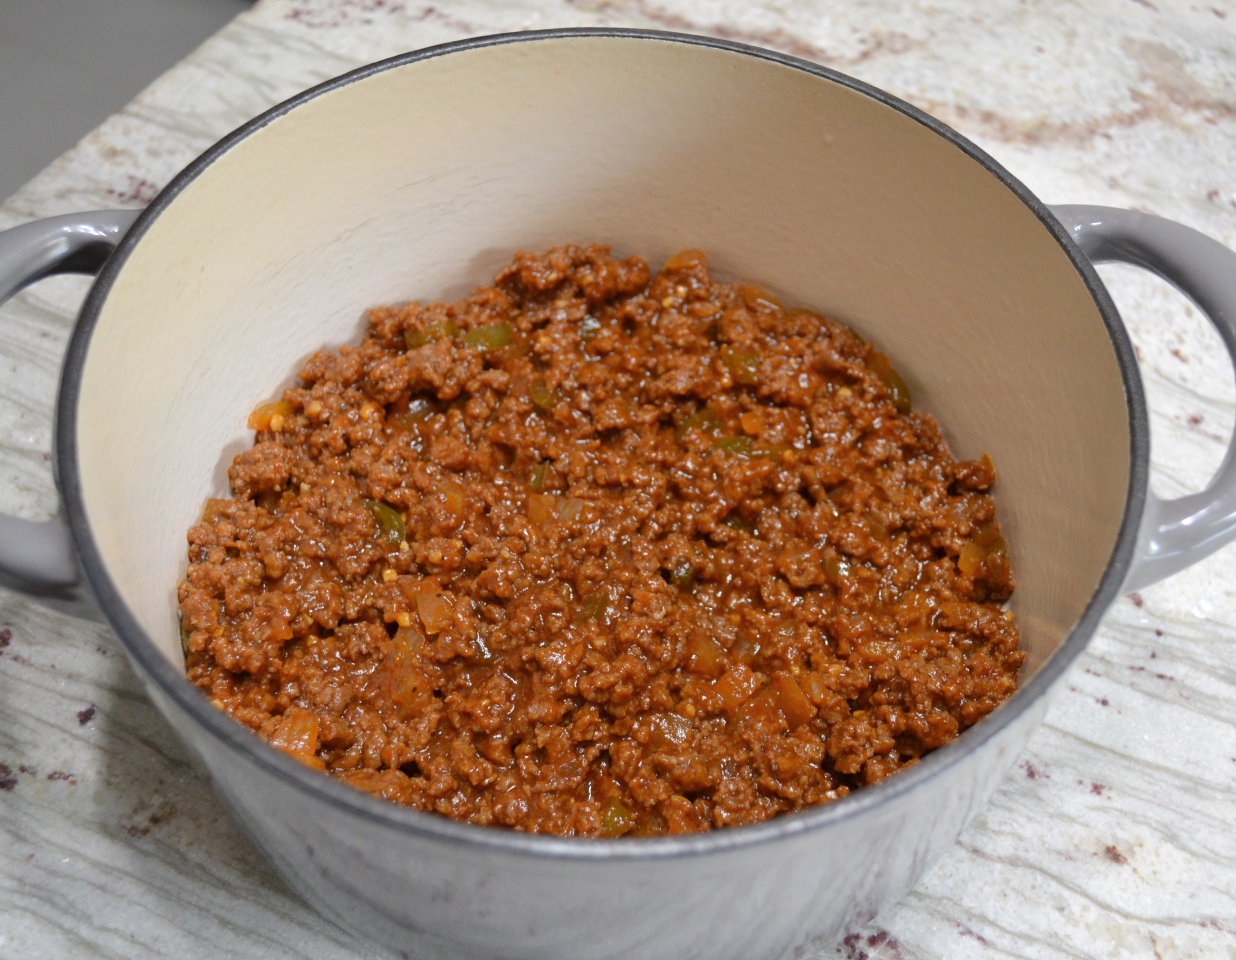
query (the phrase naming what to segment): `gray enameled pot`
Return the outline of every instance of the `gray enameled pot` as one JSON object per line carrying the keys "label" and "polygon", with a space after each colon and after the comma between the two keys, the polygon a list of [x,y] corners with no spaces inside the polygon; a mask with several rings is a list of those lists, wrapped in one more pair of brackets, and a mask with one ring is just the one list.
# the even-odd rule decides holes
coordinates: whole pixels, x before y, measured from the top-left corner
{"label": "gray enameled pot", "polygon": [[[1121,260],[1154,271],[1192,297],[1236,350],[1236,256],[1188,228],[1141,214],[1095,207],[1048,208],[973,144],[904,102],[828,69],[757,48],[666,33],[588,30],[489,37],[421,51],[361,69],[289,100],[230,135],[185,169],[143,213],[99,212],[32,223],[0,235],[0,298],[51,272],[101,270],[70,340],[57,407],[55,462],[64,511],[44,525],[0,517],[2,581],[80,615],[99,610],[116,629],[152,698],[209,772],[218,791],[284,879],[329,919],[420,958],[796,958],[832,941],[902,895],[980,807],[1041,720],[1051,691],[1118,593],[1168,576],[1231,539],[1236,528],[1236,467],[1231,452],[1206,492],[1164,503],[1148,493],[1148,420],[1132,346],[1090,261]],[[1022,690],[989,718],[909,771],[837,803],[759,825],[695,836],[609,841],[556,839],[460,824],[376,800],[301,766],[214,709],[184,678],[175,617],[175,586],[184,569],[184,535],[207,497],[226,491],[226,463],[249,443],[244,418],[318,347],[356,339],[364,307],[411,297],[452,297],[487,278],[513,251],[595,240],[656,260],[686,245],[706,248],[718,273],[755,279],[796,303],[838,316],[890,352],[922,408],[938,415],[959,458],[990,452],[1001,472],[996,499],[1020,583],[1013,603],[1028,657]]]}

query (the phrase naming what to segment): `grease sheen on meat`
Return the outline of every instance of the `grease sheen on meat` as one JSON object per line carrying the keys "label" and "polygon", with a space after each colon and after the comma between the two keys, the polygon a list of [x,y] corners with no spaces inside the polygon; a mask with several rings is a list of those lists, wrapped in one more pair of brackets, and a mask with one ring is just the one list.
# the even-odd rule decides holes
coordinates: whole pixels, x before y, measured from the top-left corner
{"label": "grease sheen on meat", "polygon": [[295,387],[251,415],[257,442],[231,464],[232,499],[211,500],[189,535],[189,567],[178,591],[188,675],[221,709],[303,762],[368,793],[458,819],[561,835],[616,836],[696,831],[747,823],[836,799],[895,773],[981,719],[1014,692],[1022,659],[1012,618],[1000,608],[1014,584],[989,491],[996,477],[990,459],[954,461],[932,416],[912,410],[908,390],[885,356],[839,323],[806,310],[787,309],[756,286],[714,282],[701,252],[679,253],[654,277],[643,259],[616,260],[604,246],[571,246],[518,256],[486,287],[459,301],[374,308],[364,343],[312,356]]}

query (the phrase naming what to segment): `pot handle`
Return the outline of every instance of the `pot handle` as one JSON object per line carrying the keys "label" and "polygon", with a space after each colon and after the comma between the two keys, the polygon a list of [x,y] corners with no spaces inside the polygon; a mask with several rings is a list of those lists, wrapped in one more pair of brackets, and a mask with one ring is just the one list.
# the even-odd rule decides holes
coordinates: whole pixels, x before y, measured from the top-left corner
{"label": "pot handle", "polygon": [[[1084,205],[1063,205],[1050,208],[1092,263],[1119,262],[1144,268],[1170,283],[1193,301],[1216,328],[1234,364],[1236,360],[1236,252],[1199,232],[1169,220],[1124,209]],[[1147,586],[1180,571],[1236,538],[1236,436],[1232,437],[1221,466],[1204,491],[1171,500],[1162,500],[1149,491],[1139,533],[1137,554],[1122,589],[1126,592]]]}
{"label": "pot handle", "polygon": [[[97,273],[141,211],[113,210],[64,215],[33,222],[0,232],[0,304],[26,286],[51,275],[68,273],[89,274]],[[71,535],[61,513],[46,522],[34,522],[0,514],[0,584],[24,592],[55,607],[81,613],[82,590],[75,590],[80,580]]]}

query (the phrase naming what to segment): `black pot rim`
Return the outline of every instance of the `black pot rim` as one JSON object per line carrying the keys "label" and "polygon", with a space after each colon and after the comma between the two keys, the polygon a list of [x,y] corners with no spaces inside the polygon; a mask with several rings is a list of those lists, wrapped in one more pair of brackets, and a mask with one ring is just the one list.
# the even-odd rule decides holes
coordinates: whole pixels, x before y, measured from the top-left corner
{"label": "black pot rim", "polygon": [[[1114,600],[1133,561],[1139,524],[1147,498],[1149,467],[1149,422],[1134,350],[1113,302],[1093,267],[1046,205],[990,156],[959,133],[915,107],[875,87],[825,67],[767,49],[714,38],[663,31],[610,28],[574,28],[491,35],[434,46],[367,65],[320,84],[278,104],[221,139],[182,170],[141,214],[97,277],[82,308],[67,349],[58,396],[55,453],[59,487],[84,577],[138,670],[181,711],[240,759],[348,814],[437,841],[497,852],[582,861],[663,859],[713,853],[770,843],[858,818],[941,777],[1037,704],[1086,646],[1102,615]],[[1130,428],[1130,475],[1124,516],[1107,568],[1081,617],[1042,667],[1009,701],[951,743],[932,752],[911,769],[836,802],[752,825],[685,836],[606,840],[550,837],[463,823],[377,799],[317,773],[271,747],[214,707],[161,653],[127,607],[106,568],[86,517],[77,454],[77,417],[81,379],[92,335],[103,305],[120,271],[151,225],[202,172],[240,142],[305,103],[360,80],[419,61],[492,46],[571,38],[649,41],[699,46],[777,63],[841,85],[892,108],[928,128],[985,168],[1030,209],[1067,255],[1098,307],[1117,358],[1123,381]]]}

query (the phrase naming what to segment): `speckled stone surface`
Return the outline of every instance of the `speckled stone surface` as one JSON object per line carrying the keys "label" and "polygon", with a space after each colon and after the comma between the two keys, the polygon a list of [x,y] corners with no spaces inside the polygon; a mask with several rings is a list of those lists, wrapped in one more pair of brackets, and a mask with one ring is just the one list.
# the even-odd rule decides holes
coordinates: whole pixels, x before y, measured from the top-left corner
{"label": "speckled stone surface", "polygon": [[[433,6],[414,0],[262,0],[0,206],[0,228],[61,212],[145,204],[184,163],[235,126],[290,94],[368,61],[465,36],[532,28],[605,24],[691,31],[769,46],[838,68],[913,102],[971,137],[1050,203],[1089,202],[1132,207],[1181,220],[1236,248],[1236,5],[1228,0],[1006,0],[897,3],[886,0],[470,0]],[[823,955],[854,958],[1236,958],[1236,548],[1229,547],[1185,573],[1116,604],[1055,699],[1045,724],[989,805],[954,847],[895,908]],[[14,594],[0,591],[0,958],[356,958],[382,955],[324,923],[287,891],[251,850],[140,689],[111,630],[47,612]],[[1129,268],[1101,268],[1138,344],[1152,410],[1154,487],[1165,496],[1200,489],[1220,462],[1233,422],[1233,374],[1217,336],[1180,295]],[[0,510],[36,519],[55,510],[49,452],[51,411],[61,350],[88,280],[56,277],[0,308]]]}

